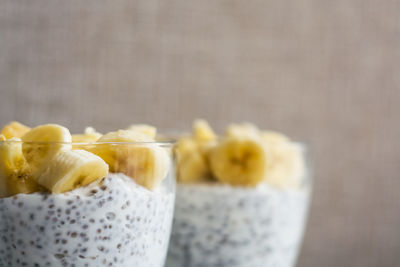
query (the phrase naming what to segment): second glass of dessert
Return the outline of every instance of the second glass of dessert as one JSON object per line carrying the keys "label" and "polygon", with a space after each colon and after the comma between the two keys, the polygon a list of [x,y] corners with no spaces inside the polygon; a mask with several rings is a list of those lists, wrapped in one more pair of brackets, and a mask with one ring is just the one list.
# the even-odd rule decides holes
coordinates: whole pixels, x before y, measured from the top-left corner
{"label": "second glass of dessert", "polygon": [[103,135],[88,127],[84,134],[72,135],[65,127],[54,124],[40,125],[32,129],[19,123],[13,122],[3,128],[0,137],[0,266],[68,266],[163,267],[165,261],[172,223],[175,193],[175,179],[172,155],[172,144],[167,142],[158,142],[154,141],[155,129],[144,125],[136,125],[126,130],[120,130]]}
{"label": "second glass of dessert", "polygon": [[223,135],[217,136],[208,124],[202,119],[194,122],[193,133],[180,137],[176,148],[178,163],[178,182],[174,221],[167,263],[169,267],[294,267],[300,247],[307,214],[311,185],[309,171],[307,167],[305,146],[292,141],[284,135],[270,131],[264,131],[249,123],[229,125]]}

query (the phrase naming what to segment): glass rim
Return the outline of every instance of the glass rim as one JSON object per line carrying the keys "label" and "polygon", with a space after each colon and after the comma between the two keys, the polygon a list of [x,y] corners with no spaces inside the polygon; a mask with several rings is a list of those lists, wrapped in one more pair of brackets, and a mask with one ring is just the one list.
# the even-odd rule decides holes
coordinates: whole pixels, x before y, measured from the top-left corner
{"label": "glass rim", "polygon": [[113,145],[171,145],[171,146],[177,142],[175,140],[161,141],[155,141],[139,142],[141,141],[135,142],[121,142],[117,141],[105,142],[67,142],[45,141],[27,141],[7,140],[3,140],[5,141],[0,141],[0,145],[3,143],[19,143],[23,144],[40,145],[79,145],[83,146],[88,145],[102,145],[106,144]]}
{"label": "glass rim", "polygon": [[[135,141],[137,142],[129,141],[123,142],[119,141],[115,141],[101,142],[97,141],[91,142],[68,142],[46,141],[31,141],[13,140],[7,139],[9,140],[4,140],[0,141],[0,146],[3,142],[6,143],[19,143],[23,144],[42,145],[58,145],[56,144],[63,145],[100,145],[104,144],[119,145],[148,145],[152,144],[157,145],[173,145],[177,143],[177,139],[170,139],[163,141]],[[310,142],[302,141],[290,141],[290,143],[300,146],[305,149],[308,150],[310,149]]]}
{"label": "glass rim", "polygon": [[[175,133],[171,133],[169,134],[164,134],[162,135],[169,139],[166,140],[170,140],[174,143],[176,143],[179,139],[187,137],[189,137],[192,135],[189,133],[179,134]],[[293,144],[295,144],[309,149],[311,146],[311,141],[307,140],[300,140],[288,138],[288,143]],[[225,138],[223,135],[217,134],[217,138],[216,139],[217,141],[221,140]]]}

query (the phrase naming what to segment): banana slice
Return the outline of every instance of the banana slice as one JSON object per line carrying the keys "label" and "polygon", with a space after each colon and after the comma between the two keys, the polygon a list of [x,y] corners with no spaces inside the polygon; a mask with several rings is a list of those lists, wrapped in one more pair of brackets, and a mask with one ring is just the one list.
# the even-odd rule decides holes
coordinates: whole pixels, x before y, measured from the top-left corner
{"label": "banana slice", "polygon": [[84,134],[76,134],[72,135],[72,142],[78,143],[95,142],[102,136],[102,134],[98,132],[93,128],[92,127],[88,127],[84,129]]}
{"label": "banana slice", "polygon": [[[42,164],[44,164],[55,156],[59,152],[71,149],[71,144],[67,144],[72,142],[71,134],[68,129],[62,126],[55,124],[46,124],[34,128],[25,134],[22,138],[23,143],[22,147],[22,151],[26,160],[34,171],[40,168]],[[52,142],[50,144],[45,142]]]}
{"label": "banana slice", "polygon": [[[127,130],[119,130],[119,131],[109,133],[101,137],[98,141],[101,142],[109,142],[109,144],[97,144],[91,151],[102,158],[109,166],[111,172],[121,172],[131,177],[139,184],[151,190],[157,186],[166,176],[170,167],[170,163],[169,156],[166,150],[158,145],[151,143],[155,141],[147,135],[137,131]],[[133,143],[138,142],[137,145]]]}
{"label": "banana slice", "polygon": [[260,130],[254,124],[250,123],[241,123],[239,124],[232,124],[228,125],[225,135],[227,137],[231,137],[236,138],[234,137],[244,138],[248,137],[258,139],[260,135]]}
{"label": "banana slice", "polygon": [[178,178],[179,182],[188,183],[198,183],[213,179],[212,178],[211,172],[207,156],[210,149],[216,142],[217,137],[207,121],[202,119],[194,120],[193,127],[193,136],[181,137],[176,146],[176,150],[178,171]]}
{"label": "banana slice", "polygon": [[0,145],[0,197],[6,197],[21,193],[31,193],[40,191],[44,191],[34,180],[31,175],[29,168],[22,153],[22,144],[21,139],[17,138],[12,138],[7,141],[1,142]]}
{"label": "banana slice", "polygon": [[268,155],[269,160],[267,166],[267,171],[265,177],[265,182],[271,185],[275,186],[279,188],[292,188],[299,187],[301,184],[302,178],[305,174],[305,165],[303,153],[303,148],[298,144],[287,141],[273,139],[268,143],[266,144]]}
{"label": "banana slice", "polygon": [[136,142],[154,142],[154,139],[146,134],[143,133],[139,131],[131,130],[119,130],[115,132],[110,132],[104,135],[100,138],[99,138],[98,142],[111,142],[109,143],[116,142],[125,142],[129,143]]}
{"label": "banana slice", "polygon": [[169,169],[170,163],[169,156],[165,149],[161,147],[154,145],[147,145],[140,147],[142,146],[131,147],[128,151],[128,156],[125,160],[126,162],[119,160],[116,161],[114,166],[117,172],[122,172],[133,178],[137,183],[151,190],[158,186],[158,185],[167,175]]}
{"label": "banana slice", "polygon": [[303,148],[298,144],[294,143],[286,136],[280,133],[272,131],[261,131],[261,139],[267,150],[268,156],[267,169],[265,177],[265,182],[279,188],[289,188],[300,187],[302,179],[305,173],[305,165],[303,153]]}
{"label": "banana slice", "polygon": [[195,139],[199,140],[200,141],[211,141],[216,139],[216,135],[207,121],[200,119],[196,120],[195,120],[193,124],[193,132]]}
{"label": "banana slice", "polygon": [[227,138],[210,151],[210,162],[213,173],[219,181],[233,185],[240,186],[256,186],[264,179],[266,168],[266,154],[263,145],[258,141],[252,138],[236,137],[232,138]]}
{"label": "banana slice", "polygon": [[15,137],[20,138],[31,129],[31,128],[20,123],[15,121],[14,121],[3,127],[1,134],[7,139],[9,139]]}
{"label": "banana slice", "polygon": [[179,182],[188,183],[194,183],[204,181],[209,179],[211,175],[206,156],[204,155],[207,153],[202,153],[196,140],[190,137],[184,137],[179,140],[176,146],[177,163],[178,169],[178,178]]}
{"label": "banana slice", "polygon": [[68,150],[57,153],[40,172],[36,178],[38,183],[45,187],[54,193],[61,193],[75,189],[79,187],[87,185],[108,175],[108,165],[99,157],[85,150]]}
{"label": "banana slice", "polygon": [[155,137],[156,139],[157,132],[157,128],[153,126],[145,124],[136,124],[129,126],[127,130],[137,131],[142,133],[154,139]]}
{"label": "banana slice", "polygon": [[4,135],[0,134],[0,141],[5,141],[6,139]]}

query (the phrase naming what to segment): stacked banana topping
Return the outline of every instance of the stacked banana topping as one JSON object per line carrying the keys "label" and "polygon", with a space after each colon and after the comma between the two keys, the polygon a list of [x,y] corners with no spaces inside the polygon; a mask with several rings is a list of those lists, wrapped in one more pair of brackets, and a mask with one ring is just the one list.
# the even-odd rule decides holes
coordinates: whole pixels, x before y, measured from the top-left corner
{"label": "stacked banana topping", "polygon": [[45,191],[50,191],[54,193],[63,193],[89,184],[107,176],[109,172],[122,173],[133,178],[135,182],[151,190],[155,188],[168,173],[170,162],[168,153],[163,147],[153,142],[157,131],[154,127],[146,125],[134,125],[125,130],[121,130],[103,135],[97,132],[92,128],[87,128],[83,134],[71,135],[68,129],[56,124],[47,124],[38,126],[32,129],[17,122],[12,122],[3,128],[0,134],[0,197],[6,197],[21,193],[31,193]]}
{"label": "stacked banana topping", "polygon": [[218,137],[205,120],[196,120],[193,125],[193,130],[191,134],[181,137],[178,142],[176,148],[178,163],[178,181],[182,183],[198,183],[215,181],[236,186],[254,187],[263,183],[282,188],[299,187],[305,170],[302,147],[285,136],[276,132],[259,130],[255,125],[249,123],[237,124],[232,124],[228,126],[224,135]]}

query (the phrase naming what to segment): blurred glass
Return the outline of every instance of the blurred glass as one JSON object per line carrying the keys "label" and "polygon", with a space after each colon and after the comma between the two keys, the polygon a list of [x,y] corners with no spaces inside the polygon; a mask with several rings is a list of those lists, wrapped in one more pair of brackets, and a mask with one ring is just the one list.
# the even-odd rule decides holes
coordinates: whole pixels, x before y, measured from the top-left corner
{"label": "blurred glass", "polygon": [[280,188],[267,185],[263,185],[253,188],[234,187],[217,183],[211,184],[178,184],[173,228],[167,262],[167,267],[294,267],[299,253],[307,216],[312,185],[309,157],[305,145],[300,144],[304,158],[306,162],[300,186],[292,188]]}
{"label": "blurred glass", "polygon": [[[120,267],[145,266],[160,267],[164,266],[171,231],[175,194],[175,170],[172,152],[172,144],[167,142],[127,143],[114,142],[110,143],[32,143],[9,141],[0,142],[0,183],[5,195],[0,198],[0,266],[113,266]],[[109,166],[110,173],[103,178],[87,181],[88,177],[96,171],[97,165],[91,165],[83,171],[79,161],[86,156],[96,158],[105,165],[103,161],[93,154],[100,155]],[[55,177],[62,177],[62,192],[53,194],[35,182],[36,180],[50,188]],[[32,167],[34,163],[41,167],[32,171],[9,163],[23,162],[27,155],[32,155],[27,166]],[[68,152],[69,157],[60,157],[64,152]],[[156,177],[159,181],[150,181]],[[5,173],[6,168],[11,171]]]}

